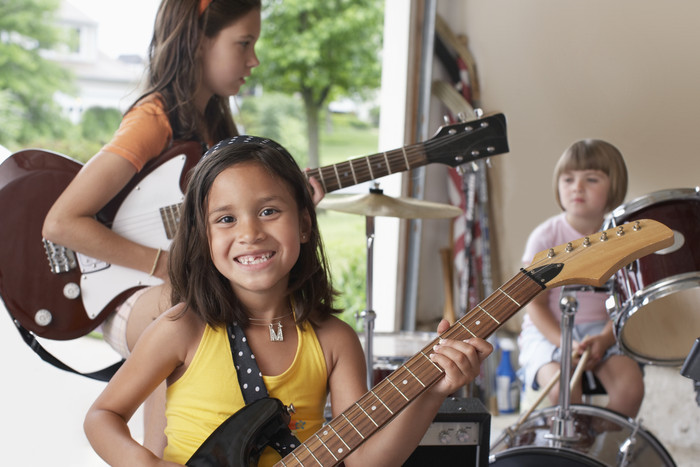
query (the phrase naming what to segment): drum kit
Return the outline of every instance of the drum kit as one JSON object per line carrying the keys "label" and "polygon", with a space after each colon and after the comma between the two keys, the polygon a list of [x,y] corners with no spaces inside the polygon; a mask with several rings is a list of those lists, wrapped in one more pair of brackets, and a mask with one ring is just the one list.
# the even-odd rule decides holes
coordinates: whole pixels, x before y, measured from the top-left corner
{"label": "drum kit", "polygon": [[[674,245],[639,259],[619,270],[601,291],[611,296],[606,303],[618,344],[624,353],[644,365],[680,366],[692,354],[691,349],[700,334],[700,188],[659,191],[634,200],[615,209],[601,228],[606,229],[635,220],[649,218],[663,223],[674,231]],[[563,357],[561,365],[559,405],[525,413],[516,424],[506,429],[490,448],[490,463],[497,467],[554,465],[563,466],[675,466],[673,459],[659,441],[638,422],[601,407],[570,404],[570,388],[571,360]],[[432,339],[431,333],[374,333],[375,313],[372,308],[372,271],[375,216],[406,218],[450,218],[462,214],[458,207],[406,198],[390,198],[376,184],[368,194],[326,196],[318,207],[348,213],[364,215],[366,219],[367,251],[367,307],[360,315],[364,322],[364,343],[368,367],[367,382],[371,388]],[[562,355],[571,355],[573,324],[576,308],[575,291],[591,289],[584,286],[567,286],[562,288]],[[379,347],[379,357],[374,356],[374,337]],[[578,366],[571,379],[579,377]]]}
{"label": "drum kit", "polygon": [[[639,259],[617,271],[604,291],[611,296],[606,303],[618,344],[625,354],[644,365],[679,366],[685,362],[684,369],[698,364],[689,365],[687,360],[699,361],[700,356],[695,355],[700,332],[700,188],[658,191],[616,208],[606,220],[603,230],[634,220],[648,218],[662,222],[674,231],[674,245]],[[508,428],[491,446],[490,464],[498,467],[555,465],[566,466],[676,466],[675,462],[657,439],[636,421],[601,407],[569,404],[570,385],[568,381],[571,367],[570,359],[562,358],[560,380],[559,405],[524,414],[516,424]],[[571,294],[585,287],[566,286],[562,290],[562,335],[561,356],[571,355],[571,341],[576,302]]]}

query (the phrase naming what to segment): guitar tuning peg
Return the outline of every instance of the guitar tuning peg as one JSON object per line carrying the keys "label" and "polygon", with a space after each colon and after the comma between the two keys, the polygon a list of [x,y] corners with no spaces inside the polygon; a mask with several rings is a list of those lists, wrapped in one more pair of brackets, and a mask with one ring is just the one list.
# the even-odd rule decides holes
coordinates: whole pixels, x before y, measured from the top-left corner
{"label": "guitar tuning peg", "polygon": [[460,176],[462,176],[465,174],[465,170],[463,165],[458,165],[460,166],[456,166],[455,169]]}
{"label": "guitar tuning peg", "polygon": [[485,159],[485,164],[487,168],[491,169],[492,167],[492,161],[490,157],[489,157]]}
{"label": "guitar tuning peg", "polygon": [[479,168],[477,163],[473,161],[471,163],[472,171],[474,172],[478,172]]}
{"label": "guitar tuning peg", "polygon": [[463,112],[459,112],[457,115],[457,117],[460,123],[463,123],[467,121],[465,114]]}
{"label": "guitar tuning peg", "polygon": [[448,125],[450,124],[450,117],[447,115],[443,115],[443,122]]}
{"label": "guitar tuning peg", "polygon": [[474,111],[475,116],[478,118],[479,118],[483,117],[484,113],[483,109],[479,108],[475,108]]}

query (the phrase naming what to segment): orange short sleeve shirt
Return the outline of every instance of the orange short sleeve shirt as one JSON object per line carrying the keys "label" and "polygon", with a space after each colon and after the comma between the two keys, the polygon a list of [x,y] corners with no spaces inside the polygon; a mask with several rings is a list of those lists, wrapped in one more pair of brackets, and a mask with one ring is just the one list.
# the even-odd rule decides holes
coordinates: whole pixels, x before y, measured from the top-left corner
{"label": "orange short sleeve shirt", "polygon": [[157,94],[145,98],[127,113],[122,120],[119,128],[115,133],[111,141],[104,146],[100,152],[107,151],[117,154],[132,163],[139,172],[147,162],[156,157],[169,147],[173,138],[172,129],[164,109],[162,101]]}

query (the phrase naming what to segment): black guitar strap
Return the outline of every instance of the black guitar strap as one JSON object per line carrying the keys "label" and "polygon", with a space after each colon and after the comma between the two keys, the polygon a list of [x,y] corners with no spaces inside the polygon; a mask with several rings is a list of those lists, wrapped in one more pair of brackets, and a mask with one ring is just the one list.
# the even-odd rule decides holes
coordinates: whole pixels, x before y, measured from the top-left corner
{"label": "black guitar strap", "polygon": [[[238,379],[246,404],[249,404],[261,398],[268,397],[268,393],[260,371],[253,354],[247,342],[247,339],[241,327],[235,323],[227,327],[227,331]],[[275,436],[270,441],[269,446],[274,449],[283,457],[290,453],[293,449],[301,444],[288,427],[279,430]]]}
{"label": "black guitar strap", "polygon": [[13,318],[13,321],[25,343],[44,361],[60,369],[103,382],[108,382],[114,374],[124,362],[124,360],[119,361],[109,366],[97,371],[88,373],[84,373],[76,370],[61,361],[43,347],[32,333],[21,325],[18,321]]}

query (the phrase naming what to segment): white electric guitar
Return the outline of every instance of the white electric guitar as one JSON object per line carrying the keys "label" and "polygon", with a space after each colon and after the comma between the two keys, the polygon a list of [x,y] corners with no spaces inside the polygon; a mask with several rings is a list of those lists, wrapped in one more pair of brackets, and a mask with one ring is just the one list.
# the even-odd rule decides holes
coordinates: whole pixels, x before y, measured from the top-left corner
{"label": "white electric guitar", "polygon": [[[9,312],[20,324],[40,337],[59,340],[73,339],[86,334],[96,327],[113,311],[115,306],[140,287],[159,284],[160,280],[145,273],[88,257],[42,239],[41,230],[47,211],[81,168],[81,163],[62,155],[44,150],[25,150],[13,154],[0,164],[0,239],[0,294]],[[197,142],[178,144],[151,162],[98,214],[97,219],[125,238],[150,247],[167,249],[176,231],[185,185],[185,176],[201,157],[201,147]],[[317,177],[327,192],[434,163],[456,166],[508,151],[505,116],[496,114],[477,120],[444,126],[429,140],[397,149],[311,170],[308,175]]]}

